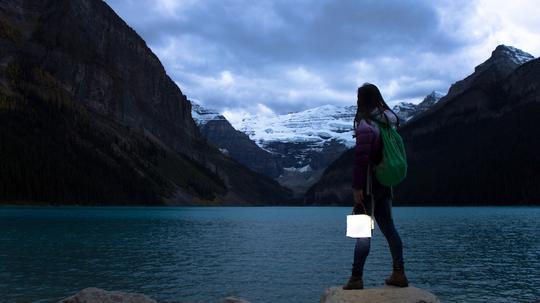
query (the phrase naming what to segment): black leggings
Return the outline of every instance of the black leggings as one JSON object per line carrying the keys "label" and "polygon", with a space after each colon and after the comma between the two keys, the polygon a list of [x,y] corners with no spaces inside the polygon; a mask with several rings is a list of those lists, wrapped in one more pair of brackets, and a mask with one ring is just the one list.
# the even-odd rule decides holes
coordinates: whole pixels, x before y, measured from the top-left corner
{"label": "black leggings", "polygon": [[[389,187],[384,186],[377,182],[374,177],[373,184],[373,190],[375,209],[374,217],[380,229],[384,235],[389,245],[393,261],[393,265],[401,267],[403,266],[403,252],[401,239],[394,225],[392,217],[392,209],[391,191]],[[370,249],[371,238],[357,238],[354,253],[354,259],[352,271],[352,274],[356,276],[362,276],[364,265]],[[369,195],[365,197],[364,202],[368,214],[372,215],[371,202],[371,198]]]}

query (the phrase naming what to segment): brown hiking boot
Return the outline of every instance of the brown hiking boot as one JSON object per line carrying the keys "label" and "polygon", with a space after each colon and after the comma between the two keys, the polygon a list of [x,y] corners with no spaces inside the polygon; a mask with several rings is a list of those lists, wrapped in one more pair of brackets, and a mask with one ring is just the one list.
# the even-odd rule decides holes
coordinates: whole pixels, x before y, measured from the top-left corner
{"label": "brown hiking boot", "polygon": [[349,280],[346,285],[342,286],[344,290],[348,290],[363,289],[363,282],[362,277],[356,276],[354,276],[354,275],[350,277]]}
{"label": "brown hiking boot", "polygon": [[389,278],[385,279],[385,283],[388,285],[400,287],[408,287],[408,280],[405,274],[403,266],[394,266],[393,269],[391,276]]}

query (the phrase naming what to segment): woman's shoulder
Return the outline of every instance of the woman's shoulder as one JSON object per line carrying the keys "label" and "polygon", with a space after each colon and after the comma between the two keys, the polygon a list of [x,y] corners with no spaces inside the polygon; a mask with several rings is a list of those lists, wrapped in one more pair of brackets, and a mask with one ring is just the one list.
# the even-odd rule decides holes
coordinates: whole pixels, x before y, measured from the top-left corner
{"label": "woman's shoulder", "polygon": [[391,126],[396,127],[398,123],[397,118],[397,116],[391,110],[387,109],[386,109],[382,112],[375,118],[377,121],[386,125],[388,124]]}
{"label": "woman's shoulder", "polygon": [[359,121],[356,127],[356,132],[358,133],[377,132],[378,132],[378,126],[376,122],[369,120],[363,119]]}

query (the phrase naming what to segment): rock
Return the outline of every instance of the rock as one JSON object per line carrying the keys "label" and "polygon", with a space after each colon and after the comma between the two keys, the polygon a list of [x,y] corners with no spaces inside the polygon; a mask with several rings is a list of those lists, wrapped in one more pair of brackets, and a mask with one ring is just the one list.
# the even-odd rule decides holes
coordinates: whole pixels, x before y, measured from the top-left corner
{"label": "rock", "polygon": [[225,298],[224,303],[249,303],[249,301],[246,301],[246,300],[234,297],[230,296],[232,297],[229,297]]}
{"label": "rock", "polygon": [[136,293],[130,293],[115,291],[107,291],[102,289],[96,288],[85,288],[76,294],[67,298],[61,300],[57,303],[156,303],[158,302],[142,294]]}
{"label": "rock", "polygon": [[437,297],[431,293],[415,287],[409,287],[403,288],[387,286],[382,288],[378,288],[359,290],[344,290],[339,287],[328,288],[321,297],[320,303],[402,303],[440,303]]}

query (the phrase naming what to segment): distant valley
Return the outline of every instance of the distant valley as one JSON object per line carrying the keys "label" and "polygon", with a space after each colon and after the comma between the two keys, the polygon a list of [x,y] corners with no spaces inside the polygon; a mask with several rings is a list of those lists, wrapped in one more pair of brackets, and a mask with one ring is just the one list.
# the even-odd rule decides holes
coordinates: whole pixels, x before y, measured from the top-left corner
{"label": "distant valley", "polygon": [[[353,122],[356,111],[356,105],[346,106],[326,105],[302,111],[280,115],[264,116],[253,116],[245,118],[235,126],[231,125],[226,118],[215,110],[209,109],[194,103],[192,109],[192,115],[204,136],[224,153],[239,162],[256,171],[276,179],[284,186],[292,189],[298,196],[302,196],[310,186],[317,182],[325,169],[345,151],[355,145],[355,140],[352,136]],[[434,91],[426,96],[419,104],[407,103],[400,103],[393,108],[404,124],[414,116],[428,109],[439,101],[445,94]]]}

